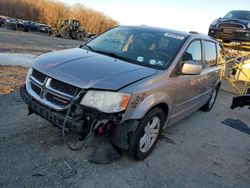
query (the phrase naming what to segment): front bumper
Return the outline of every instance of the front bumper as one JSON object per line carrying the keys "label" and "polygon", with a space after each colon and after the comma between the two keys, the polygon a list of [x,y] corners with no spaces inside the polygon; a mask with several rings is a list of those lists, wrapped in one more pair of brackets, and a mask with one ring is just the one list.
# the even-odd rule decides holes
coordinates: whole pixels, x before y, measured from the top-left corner
{"label": "front bumper", "polygon": [[[129,136],[128,138],[129,133],[135,133],[139,124],[139,120],[128,120],[124,122],[121,121],[121,116],[118,114],[111,114],[107,115],[92,109],[84,108],[80,114],[81,118],[79,121],[79,115],[77,119],[68,116],[66,123],[68,129],[76,132],[85,134],[89,131],[88,127],[89,123],[86,117],[90,117],[90,119],[98,120],[100,126],[94,126],[98,132],[100,127],[105,133],[106,131],[109,133],[111,142],[117,146],[123,149],[127,150],[129,147],[129,142],[128,144]],[[58,127],[62,128],[64,121],[66,113],[64,110],[59,112],[49,108],[49,107],[45,106],[30,96],[26,89],[24,84],[20,89],[20,94],[23,100],[27,105],[31,113],[33,112],[38,115],[42,117]],[[113,126],[108,130],[106,125],[110,123],[115,126]],[[101,123],[105,121],[105,124]]]}
{"label": "front bumper", "polygon": [[226,31],[223,29],[216,28],[214,27],[215,28],[210,28],[209,31],[208,35],[212,37],[224,40],[235,41],[246,42],[250,42],[250,31],[245,30],[241,30],[237,31],[238,30],[232,31]]}
{"label": "front bumper", "polygon": [[[32,112],[33,112],[47,120],[54,125],[55,125],[62,128],[66,113],[67,112],[59,112],[49,108],[50,107],[45,106],[30,96],[27,91],[25,85],[22,85],[20,89],[20,94],[23,100],[27,105],[31,113]],[[78,120],[71,118],[73,117],[68,117],[66,122],[67,128],[73,131],[81,133],[80,132],[82,131],[82,127],[84,123],[84,120]]]}

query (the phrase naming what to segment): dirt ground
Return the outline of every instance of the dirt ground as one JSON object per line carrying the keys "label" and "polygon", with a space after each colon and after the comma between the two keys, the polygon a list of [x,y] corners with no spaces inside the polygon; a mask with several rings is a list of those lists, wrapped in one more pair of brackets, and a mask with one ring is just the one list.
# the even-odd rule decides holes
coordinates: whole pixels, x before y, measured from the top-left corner
{"label": "dirt ground", "polygon": [[[0,187],[139,187],[182,187],[199,188],[203,187],[220,188],[236,187],[245,188],[250,186],[250,139],[249,135],[220,123],[227,118],[238,119],[250,126],[249,108],[231,110],[230,107],[233,95],[227,92],[220,91],[215,105],[212,111],[208,113],[198,111],[164,131],[162,136],[153,153],[145,161],[137,162],[130,159],[125,152],[120,159],[107,165],[98,165],[87,162],[87,157],[92,151],[93,147],[85,148],[79,151],[70,151],[63,142],[60,130],[36,115],[27,116],[28,111],[18,92],[14,91],[25,79],[27,68],[6,66],[0,66],[0,73],[0,162]],[[45,36],[23,33],[3,31],[0,28],[0,51],[11,52],[11,51],[27,53],[34,48],[33,53],[38,54],[59,49],[53,45],[63,43],[63,49],[75,45],[76,41],[56,39]],[[33,41],[40,40],[41,46]],[[25,40],[25,48],[21,49],[22,44]],[[75,43],[68,46],[67,43]]]}

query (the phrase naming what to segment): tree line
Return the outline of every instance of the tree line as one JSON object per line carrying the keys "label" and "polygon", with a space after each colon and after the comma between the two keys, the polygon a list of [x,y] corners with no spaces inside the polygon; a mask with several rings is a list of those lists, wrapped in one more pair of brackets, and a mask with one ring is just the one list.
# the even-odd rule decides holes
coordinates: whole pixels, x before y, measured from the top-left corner
{"label": "tree line", "polygon": [[103,32],[117,25],[118,22],[100,12],[96,11],[92,9],[88,8],[81,4],[77,4],[73,6],[70,6],[58,1],[52,0],[0,0],[0,15],[3,15],[11,17],[25,20],[29,20],[50,25],[53,27],[56,27],[60,20],[67,19],[74,19],[79,20],[82,26],[89,32],[98,34]]}

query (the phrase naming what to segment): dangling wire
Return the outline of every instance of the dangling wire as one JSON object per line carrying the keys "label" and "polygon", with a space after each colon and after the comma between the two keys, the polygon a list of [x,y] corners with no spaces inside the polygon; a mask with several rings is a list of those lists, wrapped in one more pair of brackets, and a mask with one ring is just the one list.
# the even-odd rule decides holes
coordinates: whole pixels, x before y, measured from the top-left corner
{"label": "dangling wire", "polygon": [[75,148],[70,145],[66,138],[65,134],[65,130],[68,117],[72,107],[76,102],[76,101],[81,95],[81,91],[78,95],[78,97],[76,97],[78,92],[78,89],[77,89],[74,94],[73,98],[69,105],[66,115],[64,119],[62,130],[62,134],[63,140],[68,148],[74,151],[76,151],[82,149],[88,139],[91,138],[93,131],[94,126],[96,122],[97,121],[93,121],[90,128],[90,131],[84,139],[82,143],[79,147]]}

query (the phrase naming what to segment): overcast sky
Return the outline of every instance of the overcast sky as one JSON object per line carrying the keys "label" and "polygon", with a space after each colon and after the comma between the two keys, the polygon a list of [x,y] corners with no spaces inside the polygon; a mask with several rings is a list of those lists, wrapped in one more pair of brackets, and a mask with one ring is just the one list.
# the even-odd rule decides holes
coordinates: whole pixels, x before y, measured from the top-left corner
{"label": "overcast sky", "polygon": [[72,5],[76,3],[80,3],[90,8],[103,12],[105,15],[109,16],[117,21],[121,24],[126,25],[145,25],[163,27],[179,30],[188,31],[197,31],[206,34],[209,26],[212,21],[219,17],[223,17],[225,14],[231,10],[250,10],[250,0],[187,0],[183,1],[173,0],[59,0],[66,3]]}

